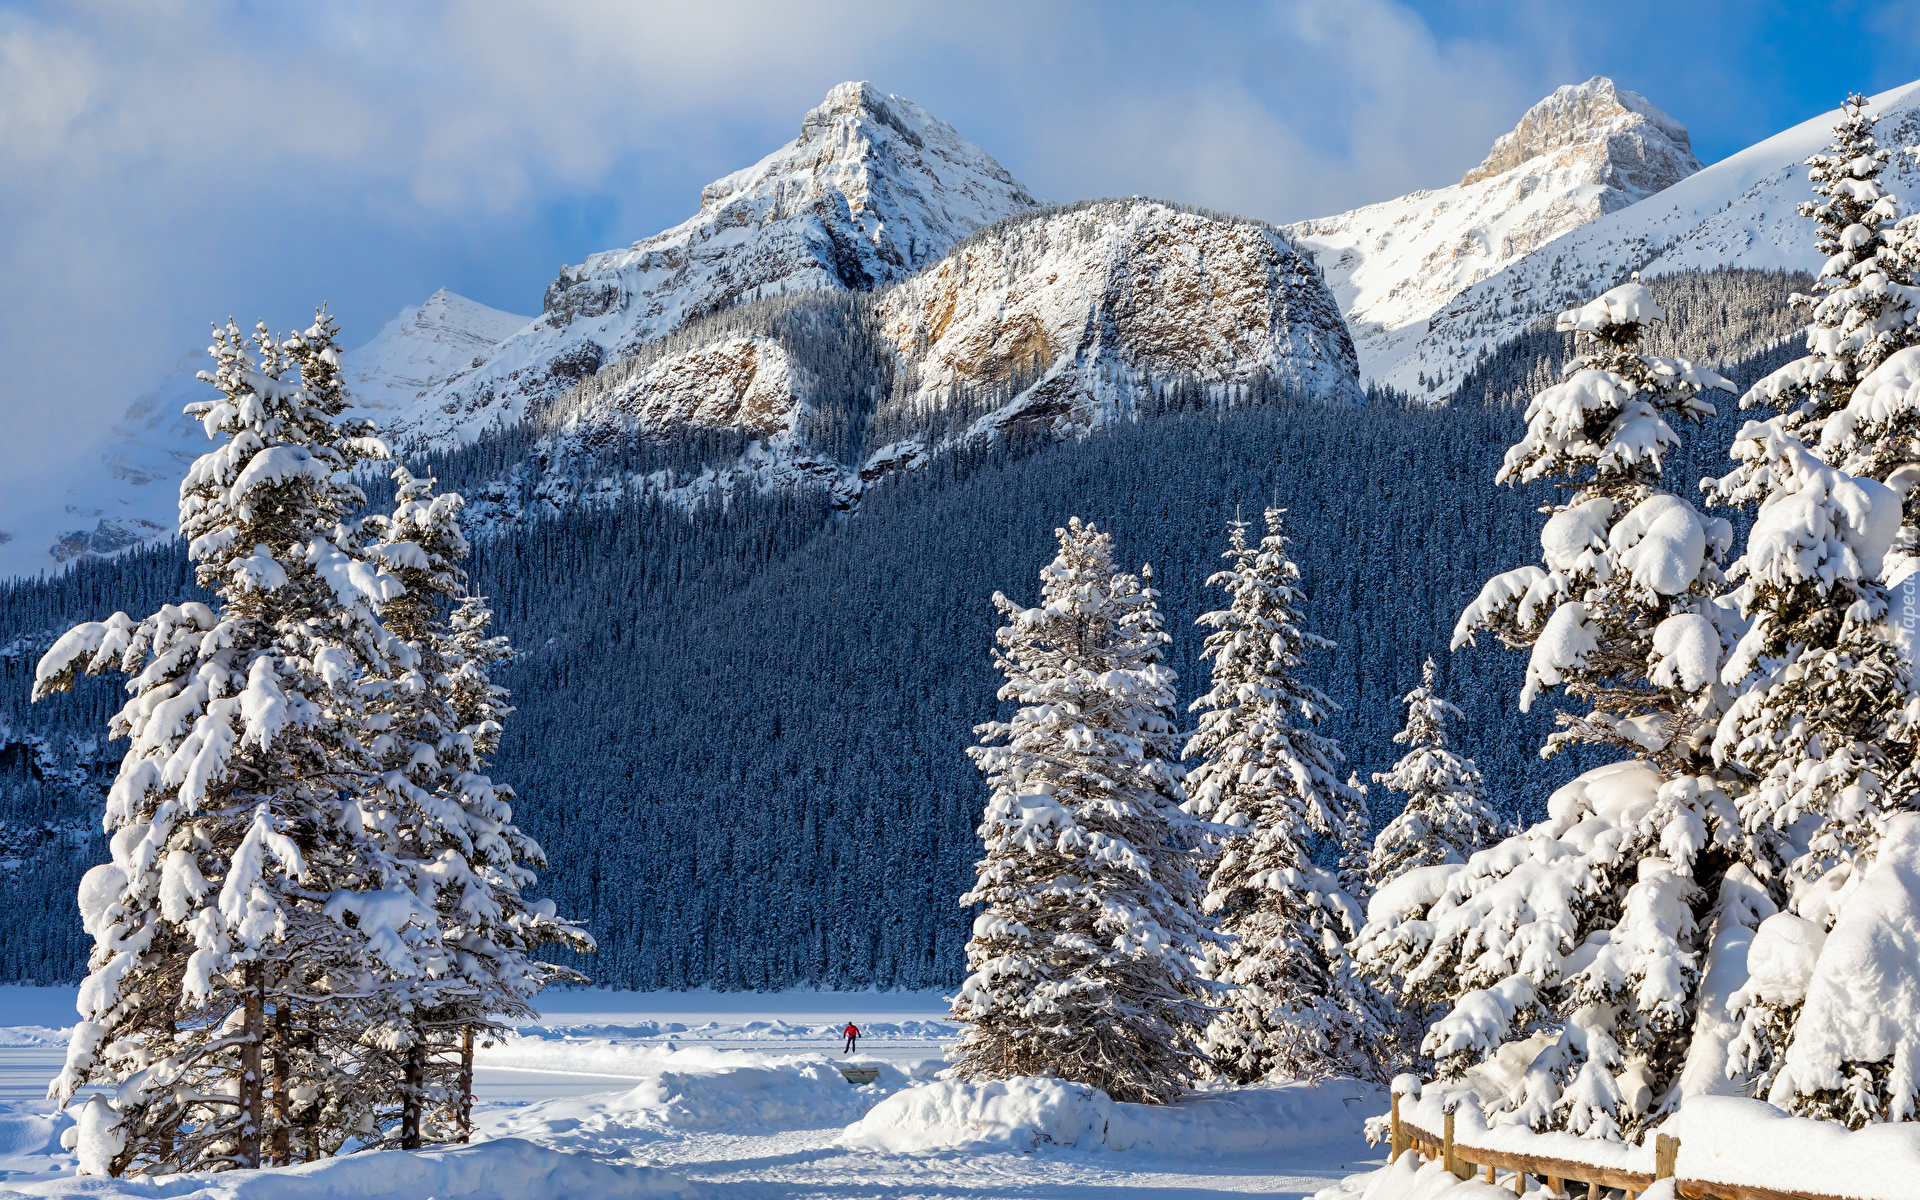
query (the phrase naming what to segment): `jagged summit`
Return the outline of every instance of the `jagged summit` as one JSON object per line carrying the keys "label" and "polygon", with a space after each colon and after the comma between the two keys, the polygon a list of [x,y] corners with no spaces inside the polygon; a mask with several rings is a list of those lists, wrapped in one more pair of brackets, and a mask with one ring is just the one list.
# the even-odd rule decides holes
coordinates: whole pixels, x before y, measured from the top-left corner
{"label": "jagged summit", "polygon": [[1486,160],[1457,184],[1290,226],[1289,233],[1316,255],[1352,329],[1364,376],[1384,377],[1438,313],[1465,289],[1570,231],[1654,194],[1701,169],[1684,126],[1639,96],[1598,75],[1584,83],[1562,87],[1529,109],[1514,129],[1497,140]]}
{"label": "jagged summit", "polygon": [[1686,127],[1633,91],[1620,88],[1608,77],[1595,76],[1581,84],[1563,86],[1528,110],[1513,130],[1501,136],[1481,165],[1462,176],[1462,187],[1488,179],[1550,154],[1567,166],[1583,161],[1602,168],[1598,173],[1620,194],[1601,199],[1605,211],[1613,211],[1696,172],[1703,166],[1693,152]]}
{"label": "jagged summit", "polygon": [[466,376],[449,382],[396,423],[393,432],[410,442],[461,439],[559,397],[579,379],[694,318],[751,298],[801,290],[866,290],[902,280],[983,225],[1042,204],[987,153],[915,103],[862,82],[838,84],[802,119],[799,136],[753,165],[703,187],[698,212],[678,226],[564,268],[545,292],[542,315]]}

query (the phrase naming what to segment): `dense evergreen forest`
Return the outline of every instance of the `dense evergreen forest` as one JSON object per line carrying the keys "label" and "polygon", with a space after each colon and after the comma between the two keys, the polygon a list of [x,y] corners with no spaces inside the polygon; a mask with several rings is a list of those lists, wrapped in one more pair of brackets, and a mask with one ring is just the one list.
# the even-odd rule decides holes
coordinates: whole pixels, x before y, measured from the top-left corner
{"label": "dense evergreen forest", "polygon": [[[472,573],[523,656],[498,673],[517,701],[494,775],[520,790],[519,815],[553,861],[539,889],[588,922],[602,949],[579,965],[602,984],[627,987],[934,986],[958,980],[969,917],[953,901],[971,881],[984,786],[964,753],[973,725],[996,715],[992,592],[1031,603],[1056,525],[1075,515],[1112,527],[1124,559],[1151,562],[1166,605],[1183,702],[1203,689],[1194,617],[1221,599],[1205,589],[1236,508],[1253,515],[1275,495],[1286,508],[1310,599],[1308,623],[1339,644],[1312,664],[1312,678],[1344,707],[1329,724],[1361,779],[1399,757],[1390,740],[1427,653],[1440,658],[1440,691],[1467,712],[1460,736],[1505,812],[1534,820],[1549,792],[1585,764],[1536,758],[1552,712],[1515,713],[1522,656],[1491,646],[1445,653],[1455,616],[1489,574],[1533,559],[1548,488],[1496,490],[1491,478],[1521,424],[1513,393],[1555,365],[1562,339],[1541,333],[1530,350],[1481,362],[1471,401],[1435,408],[1376,393],[1364,408],[1322,406],[1282,396],[1257,404],[1167,380],[1159,414],[1064,444],[1027,440],[967,448],[871,487],[850,515],[820,491],[748,496],[691,510],[644,496],[540,519],[479,544]],[[120,693],[109,679],[30,709],[25,698],[36,654],[66,623],[198,596],[181,549],[169,546],[0,591],[0,892],[38,920],[0,925],[0,979],[72,980],[84,971],[84,942],[70,900],[80,873],[104,856],[92,813],[118,750],[103,735]],[[1694,297],[1680,321],[1745,361],[1729,371],[1742,386],[1798,347],[1778,345],[1772,318],[1793,278],[1722,272],[1664,284]],[[498,478],[535,444],[524,429],[424,463],[455,489]],[[1745,414],[1719,396],[1721,417],[1691,430],[1668,474],[1684,483],[1725,469],[1725,448]],[[616,451],[643,465],[694,465],[734,451],[726,434]],[[1392,817],[1397,798],[1373,790],[1375,825]],[[789,305],[776,313],[789,331],[802,327]]]}

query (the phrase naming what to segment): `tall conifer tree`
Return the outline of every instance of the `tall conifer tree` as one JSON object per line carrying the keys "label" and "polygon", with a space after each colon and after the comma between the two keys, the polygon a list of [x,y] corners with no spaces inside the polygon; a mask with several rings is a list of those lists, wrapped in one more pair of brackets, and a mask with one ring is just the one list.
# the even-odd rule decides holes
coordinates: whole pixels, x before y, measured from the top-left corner
{"label": "tall conifer tree", "polygon": [[1361,924],[1360,905],[1336,877],[1316,866],[1309,855],[1315,838],[1344,850],[1360,840],[1354,826],[1365,817],[1364,796],[1339,778],[1340,746],[1313,727],[1334,709],[1330,699],[1300,678],[1306,650],[1333,645],[1300,627],[1298,610],[1305,600],[1282,528],[1283,509],[1266,510],[1267,533],[1257,548],[1247,545],[1245,522],[1233,522],[1225,557],[1232,563],[1207,581],[1229,593],[1229,607],[1199,618],[1210,630],[1202,654],[1212,662],[1212,688],[1191,706],[1202,714],[1184,755],[1198,761],[1189,775],[1189,811],[1224,829],[1203,905],[1229,939],[1208,955],[1208,977],[1232,989],[1204,1030],[1203,1043],[1218,1073],[1245,1083],[1268,1077],[1310,1078],[1381,1073],[1375,1052],[1386,1028],[1353,971],[1344,946]]}
{"label": "tall conifer tree", "polygon": [[1110,537],[1075,519],[1058,531],[1059,555],[1041,570],[1041,606],[1025,609],[997,593],[993,602],[1007,621],[997,634],[996,662],[1008,678],[998,696],[1019,706],[1011,720],[980,725],[981,745],[969,750],[993,789],[979,833],[986,847],[974,887],[960,903],[984,905],[967,946],[969,974],[954,1002],[953,1015],[967,1024],[952,1068],[960,1077],[990,1079],[1042,1074],[1095,1085],[1120,1101],[1165,1102],[1178,1096],[1195,1074],[1197,1052],[1185,1030],[1203,1020],[1203,989],[1194,967],[1207,939],[1194,911],[1198,882],[1189,848],[1172,712],[1175,675],[1162,661],[1166,641],[1154,592],[1137,575],[1115,572]]}

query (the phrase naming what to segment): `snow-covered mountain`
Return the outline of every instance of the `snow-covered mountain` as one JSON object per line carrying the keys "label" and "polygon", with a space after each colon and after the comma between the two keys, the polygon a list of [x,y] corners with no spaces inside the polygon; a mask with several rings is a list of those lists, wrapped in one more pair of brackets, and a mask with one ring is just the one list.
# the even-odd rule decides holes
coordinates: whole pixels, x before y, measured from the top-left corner
{"label": "snow-covered mountain", "polygon": [[692,319],[749,298],[798,290],[866,290],[902,280],[981,226],[1041,204],[987,153],[911,101],[857,82],[838,85],[803,120],[796,141],[702,189],[699,213],[674,228],[565,268],[546,291],[542,315],[466,375],[445,383],[390,425],[402,444],[464,440],[489,425],[512,421],[567,392],[580,379]]}
{"label": "snow-covered mountain", "polygon": [[[1638,270],[1646,279],[1688,270],[1735,268],[1817,270],[1823,259],[1814,246],[1814,223],[1798,214],[1797,204],[1811,197],[1804,160],[1827,145],[1840,114],[1837,109],[1809,120],[1697,172],[1650,197],[1579,226],[1462,291],[1407,336],[1362,358],[1368,376],[1424,395],[1445,396],[1483,348],[1500,345],[1538,320],[1591,298]],[[1920,166],[1910,149],[1920,144],[1920,81],[1872,96],[1871,107],[1880,118],[1876,137],[1894,153],[1882,181],[1909,213],[1920,198]]]}
{"label": "snow-covered mountain", "polygon": [[[65,489],[40,495],[11,496],[1,520],[0,579],[56,569],[81,557],[105,557],[172,533],[177,525],[178,486],[188,466],[211,447],[201,426],[181,415],[185,404],[211,394],[195,374],[210,364],[203,350],[186,354],[157,386],[135,399],[101,439],[92,459],[99,468],[74,477]],[[421,396],[462,372],[531,319],[495,310],[443,289],[418,306],[407,307],[366,344],[345,354],[344,371],[359,413],[387,425],[397,413],[410,412]]]}
{"label": "snow-covered mountain", "polygon": [[1562,87],[1530,109],[1513,130],[1498,139],[1484,162],[1452,185],[1289,226],[1288,233],[1315,254],[1347,318],[1367,377],[1384,377],[1424,332],[1427,319],[1462,290],[1570,231],[1665,189],[1701,169],[1684,126],[1636,94],[1598,75],[1584,83]]}
{"label": "snow-covered mountain", "polygon": [[[825,485],[848,508],[874,479],[926,463],[937,450],[1018,428],[1067,438],[1138,411],[1154,385],[1179,379],[1207,389],[1256,386],[1338,400],[1358,395],[1357,359],[1334,300],[1313,263],[1272,226],[1146,199],[1092,201],[1003,220],[982,230],[904,282],[846,302],[762,300],[698,321],[591,376],[536,420],[544,433],[537,451],[510,478],[468,487],[470,525],[484,531],[510,527],[531,512],[547,514],[642,491],[691,499],[721,489]],[[667,471],[619,452],[624,443],[658,444],[685,430],[727,431],[745,446],[733,460],[706,462],[699,471]]]}

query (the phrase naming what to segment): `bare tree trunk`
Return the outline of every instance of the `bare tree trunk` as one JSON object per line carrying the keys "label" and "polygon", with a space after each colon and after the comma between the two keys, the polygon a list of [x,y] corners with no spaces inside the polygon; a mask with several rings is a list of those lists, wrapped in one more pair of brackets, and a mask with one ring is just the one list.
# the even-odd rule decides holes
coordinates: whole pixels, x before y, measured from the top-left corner
{"label": "bare tree trunk", "polygon": [[264,970],[260,964],[252,963],[244,969],[244,1041],[241,1051],[241,1075],[239,1095],[242,1124],[238,1141],[237,1159],[242,1167],[256,1168],[261,1165],[261,1137],[264,1116],[262,1050],[265,1037],[264,996]]}
{"label": "bare tree trunk", "polygon": [[458,1142],[467,1143],[470,1139],[472,1127],[471,1117],[474,1049],[474,1032],[471,1024],[462,1027],[461,1066],[459,1074],[458,1121]]}
{"label": "bare tree trunk", "polygon": [[401,1149],[414,1150],[422,1147],[422,1107],[427,1051],[424,1030],[416,1020],[413,1030],[413,1040],[406,1052],[401,1139]]}
{"label": "bare tree trunk", "polygon": [[291,1115],[289,1091],[290,1069],[290,1048],[292,1033],[290,1005],[284,998],[276,1001],[274,1019],[275,1040],[272,1049],[273,1102],[272,1109],[274,1122],[271,1139],[271,1162],[275,1167],[291,1164]]}

